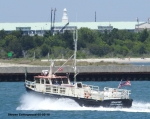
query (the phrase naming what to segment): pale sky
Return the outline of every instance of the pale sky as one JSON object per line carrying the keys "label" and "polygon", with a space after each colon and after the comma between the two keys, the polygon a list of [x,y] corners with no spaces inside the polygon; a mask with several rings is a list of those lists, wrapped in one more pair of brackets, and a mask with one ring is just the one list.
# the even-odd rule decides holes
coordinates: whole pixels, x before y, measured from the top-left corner
{"label": "pale sky", "polygon": [[57,9],[56,14],[56,22],[61,22],[62,17],[63,13],[63,9],[66,8],[68,14],[69,22],[94,22],[95,20],[95,10],[96,12],[97,22],[105,22],[132,21],[136,21],[137,16],[141,22],[142,21],[146,22],[149,17],[150,19],[150,0],[0,0],[0,22],[50,22],[50,18],[51,8],[55,8]]}

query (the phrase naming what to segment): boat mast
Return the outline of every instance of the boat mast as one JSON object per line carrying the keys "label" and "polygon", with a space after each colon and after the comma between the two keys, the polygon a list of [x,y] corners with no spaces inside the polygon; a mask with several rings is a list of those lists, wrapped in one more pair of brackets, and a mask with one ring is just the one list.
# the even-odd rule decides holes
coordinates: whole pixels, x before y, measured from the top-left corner
{"label": "boat mast", "polygon": [[54,64],[54,63],[51,58],[50,70],[49,71],[49,76],[52,76],[52,68]]}
{"label": "boat mast", "polygon": [[74,37],[74,46],[75,44],[74,49],[74,83],[76,83],[76,77],[77,73],[76,64],[76,59],[77,45],[78,36],[78,32],[77,28],[76,28],[73,35]]}

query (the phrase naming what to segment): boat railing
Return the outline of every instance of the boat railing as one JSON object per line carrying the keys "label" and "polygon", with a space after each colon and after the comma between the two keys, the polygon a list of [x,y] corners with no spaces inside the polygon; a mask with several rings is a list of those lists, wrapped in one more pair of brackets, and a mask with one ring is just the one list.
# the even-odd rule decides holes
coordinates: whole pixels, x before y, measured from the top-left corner
{"label": "boat railing", "polygon": [[83,88],[88,87],[90,87],[88,88],[92,91],[99,91],[99,87],[97,86],[89,85],[83,84]]}
{"label": "boat railing", "polygon": [[83,88],[79,89],[82,91],[79,91],[79,93],[83,91],[84,92],[84,96],[85,98],[98,100],[101,99],[102,101],[103,97],[103,94],[100,93],[99,88],[98,86],[89,85],[83,84],[82,83]]}
{"label": "boat railing", "polygon": [[104,87],[104,91],[116,91],[120,92],[125,91],[129,91],[129,92],[131,91],[126,89],[122,89],[114,88]]}
{"label": "boat railing", "polygon": [[123,92],[122,90],[121,97],[122,99],[127,98],[125,99],[129,99],[129,97],[130,91],[128,90],[124,90]]}
{"label": "boat railing", "polygon": [[105,86],[104,91],[98,91],[99,88],[96,86],[83,85],[83,88],[76,88],[70,85],[66,86],[56,85],[46,85],[45,88],[45,92],[48,93],[56,94],[61,95],[68,96],[72,96],[84,98],[99,100],[108,99],[129,99],[130,90],[120,89],[114,88],[110,88],[106,87]]}
{"label": "boat railing", "polygon": [[91,90],[98,91],[99,91],[99,87],[97,86],[89,85],[91,89]]}
{"label": "boat railing", "polygon": [[[96,100],[100,99],[99,91],[96,91],[94,92],[95,89],[93,88],[99,89],[96,87],[92,86],[92,88],[91,88],[92,90],[89,90],[90,86],[86,87],[85,88],[85,84],[83,88],[75,88],[75,87],[71,85],[69,86],[53,85],[46,85],[45,88],[45,92],[48,93],[56,94],[60,95],[77,97],[91,99],[96,99]],[[85,89],[86,88],[88,89]]]}
{"label": "boat railing", "polygon": [[66,86],[56,85],[46,85],[45,88],[46,93],[51,93],[63,95],[71,96],[72,92],[74,87],[70,86]]}
{"label": "boat railing", "polygon": [[26,88],[27,87],[31,89],[35,89],[36,85],[35,86],[35,82],[30,81],[26,80],[25,81]]}
{"label": "boat railing", "polygon": [[35,82],[30,81],[26,80],[25,79],[25,83],[26,85],[35,86]]}
{"label": "boat railing", "polygon": [[[121,98],[121,99],[129,99],[129,95],[132,94],[130,93],[130,90],[126,90],[127,89],[109,88],[109,87],[106,87],[104,88],[104,92],[105,94],[108,94],[108,95],[105,95],[105,97],[107,97],[107,98]],[[108,95],[109,95],[109,96]]]}

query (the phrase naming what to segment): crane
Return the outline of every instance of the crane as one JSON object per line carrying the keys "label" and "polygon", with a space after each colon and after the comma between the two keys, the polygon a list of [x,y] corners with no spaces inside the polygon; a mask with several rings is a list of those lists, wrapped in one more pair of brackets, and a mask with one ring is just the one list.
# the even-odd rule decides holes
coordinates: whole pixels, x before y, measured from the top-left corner
{"label": "crane", "polygon": [[53,27],[54,29],[55,17],[56,8],[54,10],[54,14],[53,23]]}
{"label": "crane", "polygon": [[[57,8],[53,9],[55,10],[51,9],[51,32],[53,35],[54,29],[55,17],[56,9]],[[53,15],[53,10],[54,12],[54,18]],[[52,20],[53,18],[53,22]]]}
{"label": "crane", "polygon": [[52,15],[53,9],[51,7],[51,26],[50,29],[52,33]]}
{"label": "crane", "polygon": [[66,26],[69,25],[69,21],[65,26],[61,28],[60,32],[63,32],[63,28],[64,30]]}

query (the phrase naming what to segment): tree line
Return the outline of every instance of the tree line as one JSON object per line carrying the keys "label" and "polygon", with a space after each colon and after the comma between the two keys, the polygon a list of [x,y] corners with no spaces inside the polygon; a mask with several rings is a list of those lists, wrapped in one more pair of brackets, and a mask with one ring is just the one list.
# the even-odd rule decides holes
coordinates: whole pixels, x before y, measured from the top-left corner
{"label": "tree line", "polygon": [[[99,31],[86,28],[80,28],[78,31],[77,57],[77,58],[106,57],[110,58],[111,57],[121,57],[119,58],[128,57],[146,57],[150,56],[150,32],[145,29],[142,31],[137,33],[135,32],[130,32],[126,30],[119,30],[114,28],[111,32],[107,32],[107,30],[106,29],[103,33]],[[58,33],[54,35],[47,31],[43,36],[34,35],[34,36],[25,35],[24,36],[22,31],[12,31],[12,32],[8,34],[5,30],[1,30],[0,33],[0,58],[4,58],[2,59],[8,58],[8,53],[12,52],[12,57],[15,58],[32,58],[35,53],[35,58],[40,59],[48,56],[48,53],[50,58],[67,58],[69,57],[73,54],[74,50],[74,46],[73,33],[72,31],[66,31],[63,33]]]}

